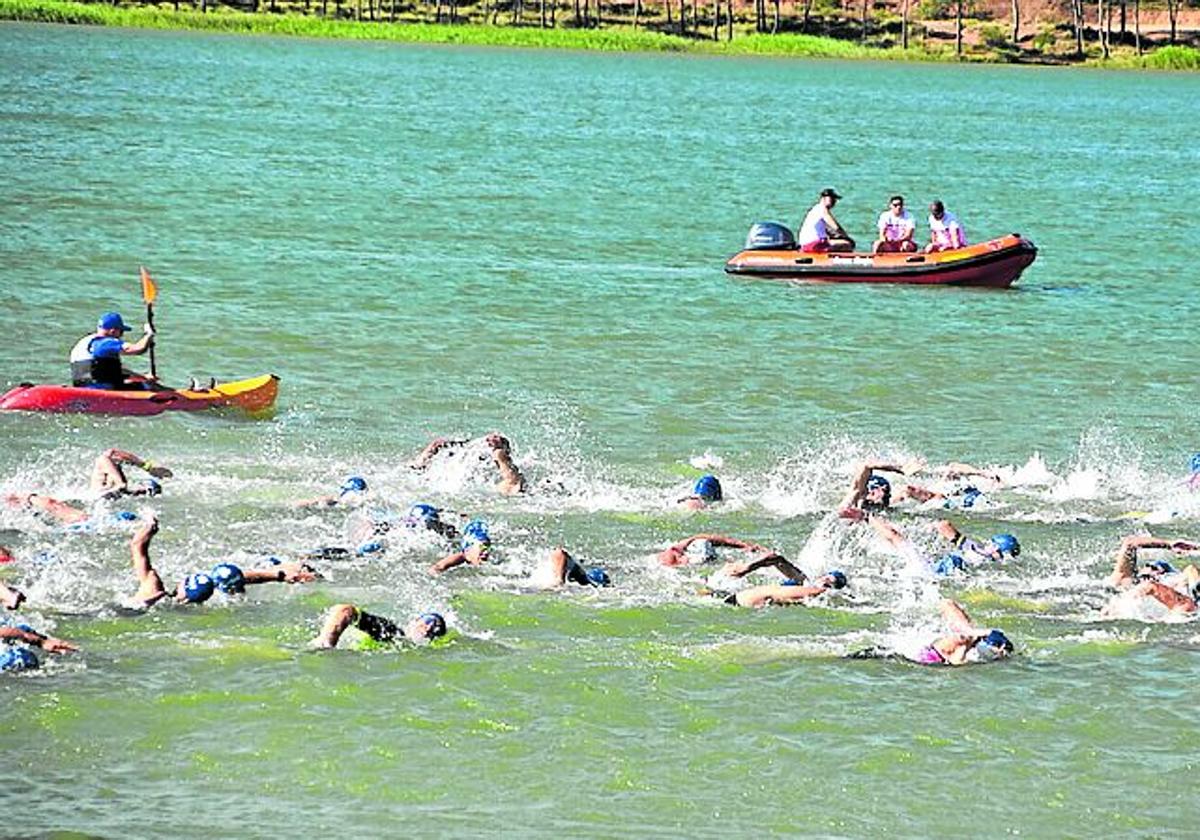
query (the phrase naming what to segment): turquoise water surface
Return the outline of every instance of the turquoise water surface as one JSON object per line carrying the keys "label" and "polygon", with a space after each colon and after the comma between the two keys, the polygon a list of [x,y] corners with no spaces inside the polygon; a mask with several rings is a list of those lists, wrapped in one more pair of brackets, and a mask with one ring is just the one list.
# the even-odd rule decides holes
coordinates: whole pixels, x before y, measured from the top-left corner
{"label": "turquoise water surface", "polygon": [[[168,583],[228,557],[243,565],[353,540],[363,514],[292,507],[358,473],[372,485],[372,505],[400,512],[418,500],[487,518],[503,562],[431,578],[424,571],[445,546],[405,532],[382,558],[323,564],[324,582],[255,588],[246,597],[136,615],[117,606],[132,590],[127,530],[72,535],[15,509],[0,510],[0,541],[18,557],[0,575],[30,596],[20,617],[83,648],[35,673],[0,678],[0,743],[10,769],[5,829],[18,837],[67,830],[100,837],[390,835],[483,836],[1190,836],[1195,809],[1196,624],[1100,620],[1114,547],[1128,533],[1200,537],[1200,499],[1180,483],[1195,450],[1195,273],[1200,78],[1082,70],[721,59],[422,47],[0,24],[1,385],[64,380],[67,350],[107,308],[141,319],[137,266],[146,264],[160,283],[158,367],[166,381],[276,373],[283,379],[274,418],[0,415],[0,489],[82,499],[94,455],[116,445],[174,468],[163,497],[125,506],[161,517],[154,558]],[[1039,245],[1039,257],[1012,291],[801,286],[730,279],[721,270],[754,220],[798,221],[823,186],[843,193],[838,216],[862,242],[894,191],[917,210],[940,196],[977,240],[1017,230]],[[1001,470],[1010,484],[955,520],[968,534],[1017,533],[1024,549],[1019,561],[940,583],[914,573],[884,545],[830,516],[860,459],[965,460]],[[715,565],[663,569],[653,558],[667,543],[706,530],[770,544],[811,572],[844,568],[852,585],[809,608],[737,610],[696,594]],[[934,637],[938,594],[958,598],[981,625],[1003,627],[1018,646],[1014,661],[986,668],[940,669],[841,658],[855,649]],[[398,619],[434,607],[450,618],[450,638],[426,649],[309,651],[325,609],[344,600]],[[418,474],[405,465],[432,435],[476,436],[502,429],[534,491],[516,499],[495,494],[487,466],[450,462]],[[607,591],[534,592],[529,575],[558,543],[613,575]],[[728,501],[690,515],[673,505],[705,470],[720,475]],[[895,517],[925,551],[935,552],[928,509]]]}

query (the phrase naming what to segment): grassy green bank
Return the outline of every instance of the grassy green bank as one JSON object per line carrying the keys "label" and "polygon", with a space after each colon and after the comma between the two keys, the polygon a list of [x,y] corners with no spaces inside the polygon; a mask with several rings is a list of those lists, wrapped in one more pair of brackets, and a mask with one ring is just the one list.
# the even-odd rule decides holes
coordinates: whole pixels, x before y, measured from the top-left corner
{"label": "grassy green bank", "polygon": [[[157,29],[184,29],[246,34],[489,46],[641,52],[674,52],[863,60],[956,61],[953,49],[873,47],[842,39],[789,33],[763,34],[741,32],[732,40],[686,37],[616,24],[600,29],[548,28],[524,26],[366,21],[290,13],[247,12],[225,9],[204,12],[157,6],[122,6],[54,0],[0,0],[0,20]],[[1172,45],[1141,56],[1118,52],[1108,59],[1086,58],[1081,63],[1118,67],[1200,71],[1200,50]],[[979,50],[958,60],[997,62],[1012,62],[1014,55],[996,50]],[[1022,61],[1037,63],[1037,56],[1021,56]],[[1052,63],[1063,63],[1059,56]]]}

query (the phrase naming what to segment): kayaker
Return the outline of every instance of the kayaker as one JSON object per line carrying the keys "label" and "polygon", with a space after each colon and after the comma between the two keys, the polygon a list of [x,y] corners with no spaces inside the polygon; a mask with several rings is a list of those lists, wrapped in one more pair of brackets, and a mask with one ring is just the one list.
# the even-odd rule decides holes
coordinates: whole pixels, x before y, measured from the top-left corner
{"label": "kayaker", "polygon": [[820,192],[818,202],[809,209],[798,231],[797,241],[801,250],[810,253],[837,252],[852,252],[857,244],[849,236],[831,211],[841,197],[833,188],[826,188]]}
{"label": "kayaker", "polygon": [[159,530],[158,518],[151,516],[145,519],[134,535],[130,544],[133,569],[138,582],[138,588],[130,600],[139,607],[149,607],[165,599],[182,604],[197,604],[206,601],[218,590],[231,594],[241,593],[247,585],[275,582],[284,583],[306,583],[318,579],[316,571],[306,564],[290,562],[278,562],[268,570],[243,570],[231,563],[216,564],[211,574],[195,573],[188,576],[170,590],[166,589],[160,576],[151,563],[150,543]]}
{"label": "kayaker", "polygon": [[679,499],[677,503],[690,510],[698,510],[703,509],[715,503],[723,500],[723,490],[719,481],[714,475],[706,474],[697,479],[690,494]]}
{"label": "kayaker", "polygon": [[121,340],[124,333],[130,330],[118,312],[109,312],[100,316],[95,333],[85,336],[78,341],[72,350],[69,358],[73,385],[79,387],[125,390],[140,390],[152,381],[151,377],[135,374],[122,368],[121,357],[125,355],[142,355],[153,345],[154,329],[148,324],[144,325],[144,335],[136,342],[131,343]]}
{"label": "kayaker", "polygon": [[425,612],[413,619],[403,628],[390,619],[367,612],[352,604],[342,603],[332,607],[326,617],[321,630],[310,644],[316,648],[331,649],[336,647],[346,630],[353,628],[361,632],[374,642],[383,643],[398,643],[402,641],[417,643],[427,642],[445,635],[447,631],[446,621],[442,615],[436,612]]}
{"label": "kayaker", "polygon": [[526,478],[511,460],[511,445],[507,438],[498,432],[492,432],[480,439],[452,439],[438,437],[431,441],[410,464],[411,469],[421,471],[426,470],[437,455],[478,454],[480,440],[490,455],[481,457],[489,457],[498,469],[501,479],[494,485],[498,492],[507,495],[521,494],[527,490]]}
{"label": "kayaker", "polygon": [[926,253],[949,250],[965,247],[967,243],[964,229],[955,215],[946,210],[941,200],[934,200],[929,207],[930,213],[928,220],[931,241],[925,248]]}
{"label": "kayaker", "polygon": [[878,228],[879,237],[873,245],[873,253],[902,252],[916,252],[918,248],[914,240],[915,222],[910,212],[905,209],[903,196],[893,195],[889,200],[889,208],[879,215]]}

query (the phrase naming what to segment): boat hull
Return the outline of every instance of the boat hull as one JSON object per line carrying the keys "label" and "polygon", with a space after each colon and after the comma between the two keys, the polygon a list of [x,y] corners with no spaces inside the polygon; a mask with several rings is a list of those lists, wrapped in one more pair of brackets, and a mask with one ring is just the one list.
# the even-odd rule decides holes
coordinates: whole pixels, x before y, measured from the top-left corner
{"label": "boat hull", "polygon": [[810,254],[797,249],[779,250],[745,250],[733,256],[724,267],[727,273],[755,278],[828,283],[878,283],[1008,288],[1036,258],[1037,249],[1032,242],[1015,233],[959,249],[926,254],[900,253],[878,254],[844,253]]}
{"label": "boat hull", "polygon": [[0,397],[0,410],[64,413],[83,413],[140,416],[156,415],[166,411],[196,411],[221,408],[235,408],[254,415],[267,413],[273,410],[278,391],[279,378],[271,373],[249,379],[217,384],[210,390],[119,391],[54,385],[19,385]]}

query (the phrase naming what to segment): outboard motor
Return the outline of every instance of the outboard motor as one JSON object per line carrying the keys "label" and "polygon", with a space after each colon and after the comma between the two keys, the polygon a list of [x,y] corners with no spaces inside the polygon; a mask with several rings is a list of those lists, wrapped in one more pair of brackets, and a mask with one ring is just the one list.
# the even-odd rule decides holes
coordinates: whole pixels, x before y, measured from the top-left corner
{"label": "outboard motor", "polygon": [[796,242],[792,231],[785,225],[774,222],[760,222],[752,225],[746,239],[745,250],[790,250],[796,248]]}

